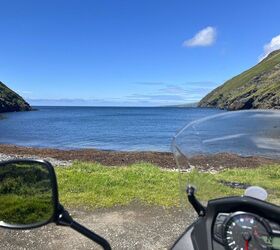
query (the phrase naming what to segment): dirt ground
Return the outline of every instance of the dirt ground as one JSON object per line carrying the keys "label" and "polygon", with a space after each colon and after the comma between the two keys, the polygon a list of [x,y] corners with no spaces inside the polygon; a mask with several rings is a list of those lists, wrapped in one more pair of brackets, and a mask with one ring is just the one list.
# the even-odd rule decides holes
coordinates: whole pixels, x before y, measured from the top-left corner
{"label": "dirt ground", "polygon": [[[169,249],[175,241],[185,229],[192,222],[196,216],[192,210],[188,211],[183,211],[179,209],[166,209],[159,207],[149,207],[135,204],[125,207],[119,207],[108,209],[102,209],[94,211],[88,211],[81,209],[69,209],[73,217],[78,222],[86,226],[107,239],[110,243],[113,249],[145,249]],[[20,231],[0,229],[0,249],[7,250],[34,250],[40,249],[45,250],[92,249],[101,249],[94,243],[70,228],[50,224],[41,228],[32,230]]]}

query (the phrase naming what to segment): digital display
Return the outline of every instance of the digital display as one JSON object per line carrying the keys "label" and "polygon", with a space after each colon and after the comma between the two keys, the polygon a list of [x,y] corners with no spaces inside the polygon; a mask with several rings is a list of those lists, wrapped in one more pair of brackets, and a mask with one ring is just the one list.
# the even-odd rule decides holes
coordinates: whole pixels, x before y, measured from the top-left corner
{"label": "digital display", "polygon": [[263,240],[267,245],[268,246],[271,248],[273,248],[275,250],[280,250],[280,236],[273,236],[267,237],[263,236],[261,237]]}
{"label": "digital display", "polygon": [[279,249],[280,250],[280,236],[278,237],[274,237],[273,235],[272,240],[272,244],[271,244],[273,248],[273,249],[277,249],[278,250]]}

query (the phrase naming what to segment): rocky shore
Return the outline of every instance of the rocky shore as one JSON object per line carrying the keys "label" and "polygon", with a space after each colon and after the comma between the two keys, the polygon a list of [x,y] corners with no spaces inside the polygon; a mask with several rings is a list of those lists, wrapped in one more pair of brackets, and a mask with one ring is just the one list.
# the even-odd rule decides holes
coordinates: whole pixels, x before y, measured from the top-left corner
{"label": "rocky shore", "polygon": [[26,147],[11,145],[6,145],[0,144],[0,154],[6,155],[8,157],[22,157],[33,158],[48,159],[52,160],[53,159],[64,162],[70,162],[76,160],[81,161],[92,162],[96,162],[102,164],[106,166],[125,166],[133,164],[139,162],[147,162],[165,168],[175,168],[175,162],[171,153],[157,152],[125,152],[107,151],[91,149],[71,150],[65,150],[45,148],[38,148]]}
{"label": "rocky shore", "polygon": [[43,159],[50,162],[53,166],[60,166],[62,167],[67,166],[71,166],[72,162],[73,161],[69,161],[61,160],[49,157],[45,157],[43,158],[39,156],[33,155],[27,155],[9,154],[4,154],[0,153],[0,161],[5,161],[17,159],[32,159],[36,160]]}
{"label": "rocky shore", "polygon": [[[11,145],[0,145],[0,161],[18,158],[45,159],[51,162],[55,166],[69,166],[74,160],[90,162],[96,162],[106,166],[128,166],[135,163],[141,162],[145,162],[153,164],[162,168],[175,170],[177,167],[172,153],[168,152],[127,152],[105,151],[92,149],[70,150],[66,150],[43,148],[38,148],[26,147]],[[196,168],[201,171],[213,172],[222,170],[226,168],[232,168],[236,167],[245,168],[252,168],[264,165],[274,164],[280,162],[258,157],[242,157],[232,154],[224,153],[208,156],[204,155],[200,155],[189,159],[189,165],[184,169],[187,171],[193,168]]]}

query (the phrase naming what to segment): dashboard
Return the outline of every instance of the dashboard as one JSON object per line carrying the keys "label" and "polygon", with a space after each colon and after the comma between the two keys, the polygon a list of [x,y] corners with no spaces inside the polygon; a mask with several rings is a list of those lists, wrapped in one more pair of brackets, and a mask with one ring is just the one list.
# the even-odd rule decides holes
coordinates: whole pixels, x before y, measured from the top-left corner
{"label": "dashboard", "polygon": [[220,246],[225,249],[230,250],[280,250],[280,225],[256,214],[252,213],[245,212],[239,211],[240,212],[226,213],[219,213],[216,218],[214,224],[213,231],[214,246]]}
{"label": "dashboard", "polygon": [[[248,196],[235,196],[231,197],[227,197],[211,200],[209,200],[205,209],[205,213],[199,215],[198,219],[191,225],[187,229],[177,240],[171,248],[173,250],[259,250],[280,250],[280,207],[276,205]],[[196,210],[195,202],[191,202]]]}

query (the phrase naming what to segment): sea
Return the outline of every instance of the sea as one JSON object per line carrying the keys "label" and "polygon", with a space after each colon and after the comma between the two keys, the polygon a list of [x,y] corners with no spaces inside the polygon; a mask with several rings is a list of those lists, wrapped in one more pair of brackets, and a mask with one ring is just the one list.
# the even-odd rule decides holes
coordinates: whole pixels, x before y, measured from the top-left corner
{"label": "sea", "polygon": [[83,149],[87,148],[104,150],[121,151],[147,151],[170,152],[172,139],[179,130],[192,121],[211,115],[226,112],[216,109],[211,109],[168,107],[45,107],[34,107],[37,111],[27,112],[20,112],[6,113],[1,115],[0,124],[0,144],[11,144],[32,147],[66,149]]}

